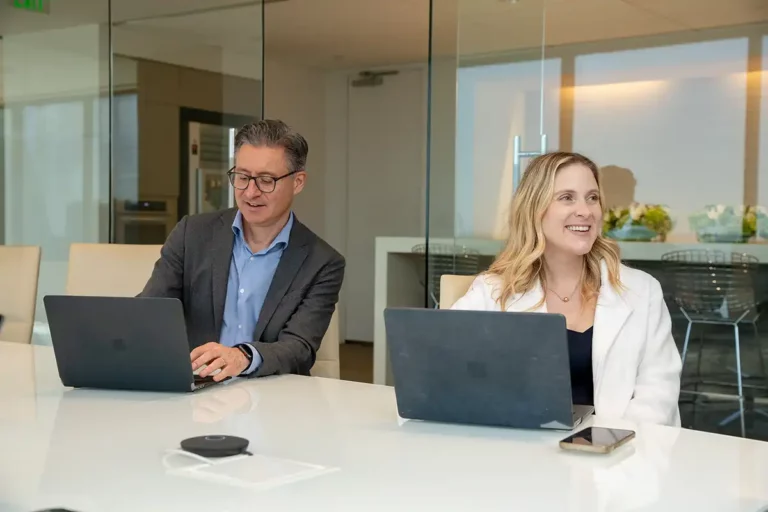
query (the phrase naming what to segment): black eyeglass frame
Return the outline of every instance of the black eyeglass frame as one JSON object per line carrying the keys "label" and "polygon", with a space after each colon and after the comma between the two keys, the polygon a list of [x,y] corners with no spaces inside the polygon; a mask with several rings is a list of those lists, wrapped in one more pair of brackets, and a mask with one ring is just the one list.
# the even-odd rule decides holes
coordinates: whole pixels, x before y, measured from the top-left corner
{"label": "black eyeglass frame", "polygon": [[[247,190],[251,180],[252,180],[257,188],[263,193],[270,193],[275,190],[278,181],[302,171],[302,169],[293,171],[279,177],[275,177],[268,175],[262,175],[252,176],[245,173],[235,171],[235,166],[226,172],[230,183],[236,190]],[[235,176],[242,176],[248,178],[248,182],[244,188],[235,187],[234,180]],[[266,179],[271,180],[272,186],[271,190],[264,190],[259,184],[258,180],[264,180]]]}

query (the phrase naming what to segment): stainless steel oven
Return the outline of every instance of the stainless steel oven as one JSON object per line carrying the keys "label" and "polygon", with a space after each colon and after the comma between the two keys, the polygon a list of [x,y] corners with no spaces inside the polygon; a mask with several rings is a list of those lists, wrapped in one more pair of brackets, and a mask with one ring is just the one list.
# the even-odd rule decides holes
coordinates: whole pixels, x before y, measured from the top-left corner
{"label": "stainless steel oven", "polygon": [[129,200],[116,201],[115,208],[115,242],[125,244],[163,244],[176,223],[177,215],[177,203],[175,199],[163,198],[143,198],[135,201]]}

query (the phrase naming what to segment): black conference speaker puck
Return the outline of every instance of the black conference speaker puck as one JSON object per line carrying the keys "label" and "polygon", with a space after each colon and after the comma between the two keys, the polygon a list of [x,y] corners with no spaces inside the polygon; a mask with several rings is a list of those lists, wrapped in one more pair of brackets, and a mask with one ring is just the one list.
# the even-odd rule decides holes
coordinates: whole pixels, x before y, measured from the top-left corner
{"label": "black conference speaker puck", "polygon": [[200,456],[211,458],[232,456],[245,453],[250,441],[243,438],[233,436],[219,435],[209,435],[185,439],[181,443],[182,449]]}

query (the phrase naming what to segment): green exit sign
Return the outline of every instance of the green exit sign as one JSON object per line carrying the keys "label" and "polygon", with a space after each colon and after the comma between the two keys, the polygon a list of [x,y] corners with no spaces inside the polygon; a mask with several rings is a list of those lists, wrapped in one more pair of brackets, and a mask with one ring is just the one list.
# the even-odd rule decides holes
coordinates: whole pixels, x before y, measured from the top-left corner
{"label": "green exit sign", "polygon": [[50,4],[49,0],[11,0],[12,6],[16,8],[24,10],[29,11],[49,14]]}

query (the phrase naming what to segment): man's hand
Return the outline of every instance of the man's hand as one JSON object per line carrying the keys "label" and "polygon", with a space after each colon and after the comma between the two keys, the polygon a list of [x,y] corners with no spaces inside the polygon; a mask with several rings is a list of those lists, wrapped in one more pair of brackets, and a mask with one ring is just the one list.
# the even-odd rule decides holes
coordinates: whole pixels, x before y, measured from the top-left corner
{"label": "man's hand", "polygon": [[207,367],[200,372],[199,376],[204,378],[208,376],[216,370],[221,369],[219,373],[213,376],[214,381],[219,382],[228,377],[234,377],[240,375],[249,366],[249,361],[239,348],[233,347],[228,347],[214,342],[210,342],[198,347],[191,352],[192,370],[194,371],[206,363]]}

